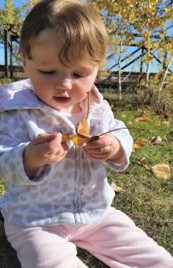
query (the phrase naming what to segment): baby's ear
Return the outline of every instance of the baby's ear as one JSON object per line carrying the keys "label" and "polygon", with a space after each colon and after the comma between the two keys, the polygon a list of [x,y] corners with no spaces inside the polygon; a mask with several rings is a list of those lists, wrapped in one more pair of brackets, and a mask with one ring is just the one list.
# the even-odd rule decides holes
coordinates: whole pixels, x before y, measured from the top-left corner
{"label": "baby's ear", "polygon": [[21,56],[22,64],[25,71],[26,63],[26,56],[22,53],[20,53],[20,58]]}
{"label": "baby's ear", "polygon": [[23,68],[25,69],[26,65],[26,61],[27,57],[26,54],[20,51],[19,53],[20,59],[21,59]]}

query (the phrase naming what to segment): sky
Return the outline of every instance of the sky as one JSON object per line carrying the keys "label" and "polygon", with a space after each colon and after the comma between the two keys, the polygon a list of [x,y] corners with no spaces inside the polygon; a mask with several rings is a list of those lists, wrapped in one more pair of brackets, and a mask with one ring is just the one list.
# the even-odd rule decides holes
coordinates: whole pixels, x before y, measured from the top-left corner
{"label": "sky", "polygon": [[[135,62],[132,67],[132,65],[126,69],[124,70],[127,71],[139,71],[140,65],[140,60],[139,60]],[[0,65],[3,64],[4,64],[4,49],[2,44],[0,44]],[[13,3],[14,7],[19,7],[23,4],[29,1],[27,0],[13,0]],[[154,60],[151,67],[152,71],[153,72],[157,72],[159,68],[159,64],[158,63],[156,60]],[[115,62],[116,61],[112,59],[107,62],[106,69],[108,68],[108,69],[112,67],[110,66],[113,66]],[[126,55],[134,51],[137,48],[128,47],[130,48],[126,49]],[[4,0],[0,0],[0,8],[2,9],[4,5]],[[140,52],[138,52],[134,54],[134,57],[138,57]],[[173,29],[172,28],[170,33],[172,37],[173,35]],[[128,61],[124,62],[122,66],[123,66],[129,62],[126,62]],[[116,70],[116,68],[115,68],[111,70]],[[173,63],[172,65],[172,70],[173,68]],[[131,58],[130,60],[132,60]]]}
{"label": "sky", "polygon": [[[23,1],[19,0],[14,0],[13,1],[12,0],[14,7],[18,7],[22,5],[20,4],[24,4],[22,3],[27,2],[25,1],[21,0]],[[0,3],[0,7],[1,9],[4,5],[4,0],[1,0]]]}

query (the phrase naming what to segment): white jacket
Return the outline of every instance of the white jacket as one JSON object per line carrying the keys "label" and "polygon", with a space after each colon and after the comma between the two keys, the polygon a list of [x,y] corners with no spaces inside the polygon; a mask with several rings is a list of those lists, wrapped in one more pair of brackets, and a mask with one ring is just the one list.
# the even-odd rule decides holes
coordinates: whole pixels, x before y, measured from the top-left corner
{"label": "white jacket", "polygon": [[[38,176],[34,180],[30,180],[25,173],[23,165],[23,153],[26,146],[29,142],[40,134],[45,133],[53,133],[57,132],[66,133],[75,133],[75,127],[71,121],[59,112],[43,103],[38,99],[33,90],[30,80],[23,80],[19,82],[15,82],[0,88],[0,177],[4,178],[6,185],[6,192],[4,196],[0,198],[0,205],[1,211],[6,221],[12,223],[27,226],[73,223],[88,224],[100,219],[107,209],[111,204],[114,197],[114,191],[108,183],[104,167],[106,165],[117,171],[122,171],[129,165],[129,158],[132,148],[132,139],[127,129],[123,129],[112,133],[120,142],[125,154],[125,161],[119,164],[109,161],[96,161],[88,158],[82,147],[75,146],[72,142],[69,142],[69,150],[66,157],[61,161],[51,165],[45,166]],[[95,86],[92,88],[93,94],[91,101],[91,107],[89,117],[91,135],[93,135],[107,131],[114,128],[125,127],[121,121],[115,119],[108,103],[103,98]],[[87,105],[86,100],[80,104],[82,109],[86,110]]]}

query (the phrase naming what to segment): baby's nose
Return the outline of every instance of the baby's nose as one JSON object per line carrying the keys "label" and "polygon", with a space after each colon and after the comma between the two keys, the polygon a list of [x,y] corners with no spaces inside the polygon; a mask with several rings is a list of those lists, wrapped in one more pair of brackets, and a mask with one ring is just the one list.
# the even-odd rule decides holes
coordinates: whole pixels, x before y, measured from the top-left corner
{"label": "baby's nose", "polygon": [[56,82],[56,88],[58,88],[66,90],[70,90],[72,89],[73,81],[72,77],[71,76],[63,75],[61,77],[60,75]]}

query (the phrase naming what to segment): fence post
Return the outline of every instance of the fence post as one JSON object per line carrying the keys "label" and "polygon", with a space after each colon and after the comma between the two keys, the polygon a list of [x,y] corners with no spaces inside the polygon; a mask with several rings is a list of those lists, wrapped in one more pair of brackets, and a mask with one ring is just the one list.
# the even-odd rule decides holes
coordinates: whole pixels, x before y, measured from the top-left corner
{"label": "fence post", "polygon": [[9,78],[9,72],[8,57],[8,30],[4,28],[4,55],[5,69],[5,77],[8,78]]}

